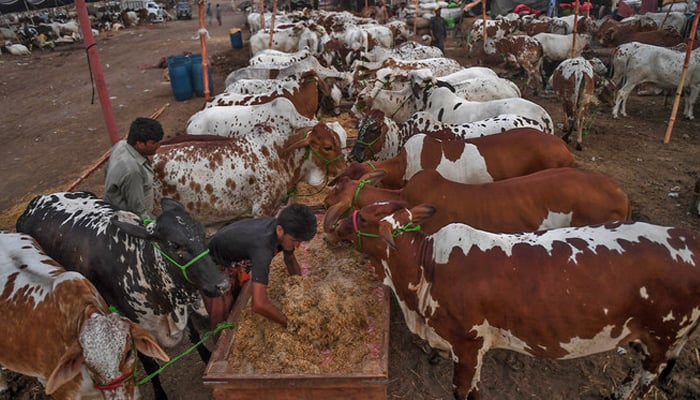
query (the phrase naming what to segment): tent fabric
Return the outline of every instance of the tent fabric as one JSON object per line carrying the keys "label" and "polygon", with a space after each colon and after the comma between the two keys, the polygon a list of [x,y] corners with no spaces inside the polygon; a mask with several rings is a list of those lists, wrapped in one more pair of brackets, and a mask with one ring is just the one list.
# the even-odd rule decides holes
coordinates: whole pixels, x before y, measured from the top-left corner
{"label": "tent fabric", "polygon": [[500,15],[504,15],[509,13],[513,11],[517,5],[522,4],[532,9],[541,10],[547,10],[549,2],[548,0],[489,0],[490,11],[492,16]]}

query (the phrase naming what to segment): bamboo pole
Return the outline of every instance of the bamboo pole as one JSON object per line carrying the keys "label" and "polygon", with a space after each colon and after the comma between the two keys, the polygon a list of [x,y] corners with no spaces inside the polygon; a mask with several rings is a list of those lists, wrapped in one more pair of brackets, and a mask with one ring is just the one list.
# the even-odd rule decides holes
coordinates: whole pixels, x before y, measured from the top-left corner
{"label": "bamboo pole", "polygon": [[696,10],[689,38],[687,44],[686,54],[682,72],[679,84],[677,88],[675,98],[671,115],[666,132],[664,140],[664,144],[668,144],[670,140],[671,135],[675,121],[682,92],[692,51],[700,13],[700,8]]}
{"label": "bamboo pole", "polygon": [[575,12],[574,16],[573,29],[573,33],[572,46],[570,58],[574,58],[575,57],[576,47],[577,27],[577,23],[579,12],[579,0],[576,0],[574,3]]}
{"label": "bamboo pole", "polygon": [[[109,157],[111,153],[111,148],[101,156],[89,167],[73,182],[62,191],[68,192],[72,191],[79,184],[84,180],[92,173],[100,167]],[[156,119],[162,114],[166,107],[168,107],[170,103],[167,103],[159,109],[154,112],[149,118]]]}

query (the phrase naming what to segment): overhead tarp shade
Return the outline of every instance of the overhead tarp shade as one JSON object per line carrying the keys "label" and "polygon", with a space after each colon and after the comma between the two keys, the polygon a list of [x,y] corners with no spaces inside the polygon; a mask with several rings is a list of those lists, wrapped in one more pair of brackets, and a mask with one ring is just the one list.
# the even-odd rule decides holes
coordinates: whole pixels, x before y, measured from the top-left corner
{"label": "overhead tarp shade", "polygon": [[519,4],[523,4],[531,8],[539,10],[543,10],[546,12],[549,2],[548,0],[488,0],[488,6],[491,12],[492,16],[500,15],[504,15],[509,13],[513,11],[515,7]]}
{"label": "overhead tarp shade", "polygon": [[[36,10],[45,8],[58,7],[66,5],[72,5],[75,0],[0,0],[0,14],[6,14],[16,12],[23,12],[29,10]],[[87,2],[98,1],[96,0],[87,0]]]}

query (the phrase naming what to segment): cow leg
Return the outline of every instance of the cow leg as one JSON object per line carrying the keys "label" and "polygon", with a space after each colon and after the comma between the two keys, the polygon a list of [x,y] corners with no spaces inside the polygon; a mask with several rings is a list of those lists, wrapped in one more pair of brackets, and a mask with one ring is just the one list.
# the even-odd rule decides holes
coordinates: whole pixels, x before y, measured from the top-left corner
{"label": "cow leg", "polygon": [[[156,360],[139,352],[138,355],[140,360],[147,375],[149,376],[160,368]],[[167,400],[168,398],[160,382],[159,375],[155,375],[151,380],[152,385],[154,393],[154,398],[157,400]]]}
{"label": "cow leg", "polygon": [[584,116],[586,112],[586,106],[579,104],[578,108],[576,111],[576,121],[577,137],[577,141],[576,150],[581,151],[582,149],[582,134],[584,126]]}
{"label": "cow leg", "polygon": [[483,364],[483,356],[488,351],[488,347],[483,340],[474,340],[464,343],[460,343],[458,351],[457,358],[459,361],[455,363],[454,367],[453,384],[455,388],[455,397],[461,400],[478,400],[481,398],[480,393],[480,371]]}
{"label": "cow leg", "polygon": [[694,104],[697,99],[698,95],[700,92],[700,87],[694,86],[690,89],[689,95],[685,99],[685,114],[686,118],[690,120],[694,119],[694,114],[693,112]]}
{"label": "cow leg", "polygon": [[612,111],[613,118],[618,118],[618,112],[622,111],[621,112],[622,116],[627,116],[626,111],[626,102],[629,95],[636,85],[637,84],[627,82],[623,87],[619,89],[615,99],[615,104]]}

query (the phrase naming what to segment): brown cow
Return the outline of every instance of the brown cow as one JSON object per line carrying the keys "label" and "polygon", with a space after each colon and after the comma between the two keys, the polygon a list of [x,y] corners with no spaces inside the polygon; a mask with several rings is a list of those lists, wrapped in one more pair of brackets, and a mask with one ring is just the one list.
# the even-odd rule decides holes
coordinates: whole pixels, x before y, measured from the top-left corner
{"label": "brown cow", "polygon": [[639,222],[563,228],[524,234],[493,234],[457,223],[447,225],[430,236],[419,231],[420,225],[436,211],[433,207],[422,205],[407,209],[389,201],[367,206],[340,221],[336,231],[340,238],[351,242],[367,255],[385,284],[392,288],[410,330],[454,362],[453,382],[458,399],[480,399],[481,370],[485,354],[491,349],[507,349],[535,357],[565,360],[607,351],[629,344],[643,356],[642,362],[617,389],[616,398],[631,399],[641,387],[644,395],[657,380],[664,383],[685,343],[697,328],[700,306],[700,233],[682,229],[657,226]]}
{"label": "brown cow", "polygon": [[335,178],[346,176],[356,179],[373,170],[384,170],[387,176],[381,181],[386,188],[400,188],[417,172],[424,169],[435,169],[444,177],[456,182],[467,183],[485,183],[528,174],[542,169],[573,166],[574,159],[565,142],[553,135],[546,135],[532,129],[523,129],[522,132],[485,136],[471,139],[453,140],[439,140],[420,133],[408,139],[396,157],[381,161],[362,163],[353,162]]}
{"label": "brown cow", "polygon": [[484,52],[488,54],[499,54],[503,56],[512,58],[517,66],[524,69],[527,74],[527,79],[521,91],[524,95],[528,87],[535,96],[539,90],[544,89],[541,72],[543,57],[543,48],[541,43],[530,36],[524,35],[514,35],[501,38],[487,38],[484,44]]}
{"label": "brown cow", "polygon": [[169,358],[151,335],[140,325],[109,311],[106,303],[92,283],[80,273],[67,271],[54,260],[46,255],[33,238],[26,234],[1,232],[0,240],[0,307],[3,311],[3,322],[0,326],[0,365],[17,373],[41,378],[45,383],[45,392],[57,400],[72,400],[88,396],[101,396],[106,399],[123,400],[135,398],[136,350],[167,362]]}
{"label": "brown cow", "polygon": [[401,190],[382,189],[372,186],[381,180],[383,172],[379,171],[366,175],[360,181],[343,178],[328,192],[324,202],[329,209],[325,217],[324,225],[327,233],[332,230],[332,226],[346,210],[361,207],[379,201],[403,201],[408,207],[424,203],[431,204],[437,208],[436,214],[422,226],[423,232],[431,234],[450,222],[461,222],[477,228],[492,232],[513,233],[549,229],[570,226],[580,226],[606,222],[628,220],[631,212],[628,198],[619,185],[606,175],[581,171],[573,168],[552,168],[527,175],[484,184],[463,184],[449,181],[433,170],[424,170],[416,173]]}

